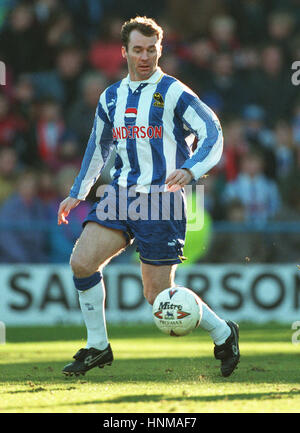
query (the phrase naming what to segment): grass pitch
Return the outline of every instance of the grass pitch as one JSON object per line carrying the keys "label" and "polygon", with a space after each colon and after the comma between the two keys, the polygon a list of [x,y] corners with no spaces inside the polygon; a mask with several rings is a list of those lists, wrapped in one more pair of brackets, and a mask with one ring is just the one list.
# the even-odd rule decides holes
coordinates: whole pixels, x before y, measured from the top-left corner
{"label": "grass pitch", "polygon": [[91,369],[85,376],[66,378],[61,373],[62,367],[71,360],[75,352],[85,345],[85,328],[72,326],[7,328],[7,343],[0,346],[0,413],[37,413],[86,413],[90,412],[105,413],[147,413],[258,412],[300,412],[300,345],[291,344],[292,331],[290,327],[276,324],[258,325],[240,324],[240,340],[241,360],[238,369],[227,379],[220,375],[219,362],[213,358],[213,345],[209,336],[202,329],[197,329],[190,336],[174,338],[163,335],[152,325],[133,325],[110,325],[108,329],[115,360],[111,367]]}

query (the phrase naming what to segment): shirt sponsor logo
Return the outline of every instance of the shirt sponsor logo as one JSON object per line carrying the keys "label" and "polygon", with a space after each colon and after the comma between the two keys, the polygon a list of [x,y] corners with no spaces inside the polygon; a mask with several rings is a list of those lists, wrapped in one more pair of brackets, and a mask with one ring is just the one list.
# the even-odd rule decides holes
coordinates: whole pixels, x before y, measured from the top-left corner
{"label": "shirt sponsor logo", "polygon": [[162,138],[163,131],[162,126],[151,126],[147,127],[143,126],[140,127],[135,125],[130,125],[126,126],[118,127],[113,128],[113,138],[116,140],[124,139],[128,139],[151,138],[149,139],[156,138]]}

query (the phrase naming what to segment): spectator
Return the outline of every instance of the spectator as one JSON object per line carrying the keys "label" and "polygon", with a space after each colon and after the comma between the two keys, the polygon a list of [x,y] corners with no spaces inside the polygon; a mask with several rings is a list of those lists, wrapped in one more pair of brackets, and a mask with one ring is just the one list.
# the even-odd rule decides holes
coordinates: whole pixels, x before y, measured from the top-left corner
{"label": "spectator", "polygon": [[77,137],[72,131],[65,130],[62,135],[59,139],[57,150],[57,162],[55,166],[55,171],[58,171],[65,167],[71,166],[75,167],[80,168],[82,160],[80,153],[80,148]]}
{"label": "spectator", "polygon": [[179,76],[183,76],[182,80],[188,84],[195,92],[201,95],[209,79],[211,72],[211,64],[214,53],[212,42],[207,38],[203,37],[199,37],[189,43],[189,44],[185,51],[178,54],[183,58],[179,70]]}
{"label": "spectator", "polygon": [[235,21],[231,16],[227,15],[221,15],[213,18],[210,23],[210,37],[213,47],[216,52],[229,51],[233,52],[239,49],[240,45],[236,35],[236,25]]}
{"label": "spectator", "polygon": [[235,65],[238,70],[240,75],[247,81],[250,74],[254,72],[258,69],[260,63],[259,52],[255,46],[251,45],[246,45],[241,47],[239,51],[235,54],[234,59]]}
{"label": "spectator", "polygon": [[[290,49],[289,50],[291,54],[291,59],[292,61],[296,61],[300,59],[300,32],[294,36],[294,37],[289,39],[289,45]],[[299,96],[299,93],[298,94]]]}
{"label": "spectator", "polygon": [[51,221],[50,250],[50,261],[54,263],[68,262],[71,253],[75,243],[81,232],[81,226],[84,219],[87,215],[90,209],[90,206],[88,202],[82,202],[73,210],[72,219],[68,225],[60,226],[57,225],[57,212],[59,204],[64,197],[69,194],[70,189],[78,172],[77,167],[68,166],[61,169],[58,173],[56,179],[57,198],[49,205],[49,213]]}
{"label": "spectator", "polygon": [[211,73],[205,89],[202,94],[202,99],[206,102],[208,98],[215,94],[221,99],[220,110],[220,114],[224,113],[231,114],[238,114],[246,103],[248,99],[246,90],[243,82],[241,81],[234,68],[232,54],[229,52],[223,52],[216,55],[213,60]]}
{"label": "spectator", "polygon": [[274,131],[265,125],[266,116],[263,107],[255,105],[247,105],[243,111],[244,131],[245,140],[249,143],[249,148],[257,151],[263,154],[264,158],[264,172],[268,177],[276,178],[276,164],[274,151],[275,143]]}
{"label": "spectator", "polygon": [[250,262],[248,261],[259,263],[268,261],[269,257],[269,250],[266,243],[264,240],[264,235],[260,233],[250,233],[242,229],[243,225],[247,219],[247,211],[245,206],[240,199],[233,199],[227,203],[225,210],[226,214],[226,220],[236,228],[241,225],[241,230],[237,230],[231,231],[229,227],[227,232],[213,233],[213,236],[210,248],[204,258],[204,262],[223,263],[238,263],[242,264]]}
{"label": "spectator", "polygon": [[[185,39],[190,39],[202,34],[208,34],[210,21],[217,15],[222,15],[225,11],[225,5],[223,0],[186,0],[184,4],[184,14],[183,11],[183,5],[182,0],[166,0],[166,11],[168,11],[168,17],[175,29],[180,32]],[[163,2],[159,1],[160,5]]]}
{"label": "spectator", "polygon": [[112,1],[106,0],[102,1],[88,0],[65,0],[65,3],[70,11],[72,15],[74,23],[80,34],[85,38],[87,42],[93,41],[97,36],[98,30],[102,23],[104,13],[107,6]]}
{"label": "spectator", "polygon": [[175,76],[179,77],[181,75],[180,60],[178,56],[173,53],[169,53],[165,54],[163,58],[160,62],[160,66],[164,72],[171,76]]}
{"label": "spectator", "polygon": [[33,172],[28,171],[20,174],[18,179],[16,192],[4,202],[0,210],[1,237],[0,238],[0,262],[13,263],[42,263],[47,262],[47,243],[46,222],[47,218],[46,209],[37,196],[37,175]]}
{"label": "spectator", "polygon": [[217,183],[218,179],[217,175],[213,170],[211,173],[198,181],[198,185],[199,184],[203,185],[204,189],[204,205],[205,211],[207,211],[211,216],[215,217],[216,210],[218,205],[217,200]]}
{"label": "spectator", "polygon": [[26,123],[18,114],[14,114],[11,106],[8,99],[4,94],[0,93],[0,146],[14,146],[18,136],[26,132]]}
{"label": "spectator", "polygon": [[181,33],[174,28],[172,21],[168,18],[160,17],[160,25],[163,29],[163,41],[164,39],[163,48],[163,53],[164,53],[163,57],[167,54],[174,54],[178,56],[179,60],[185,57],[186,53],[186,48],[183,43]]}
{"label": "spectator", "polygon": [[[300,202],[299,198],[300,194],[300,174],[299,170],[294,170],[281,180],[280,187],[283,199],[283,203],[279,211],[276,216],[276,221],[285,223],[295,223],[299,222],[300,208]],[[290,232],[276,233],[272,236],[273,252],[273,260],[279,263],[289,263],[294,262],[299,263],[300,257],[300,242],[299,231],[295,230],[296,231],[291,230]]]}
{"label": "spectator", "polygon": [[264,109],[257,105],[249,105],[244,108],[243,113],[244,126],[245,136],[251,143],[255,143],[262,148],[269,148],[274,146],[275,139],[274,134],[271,129],[266,126],[265,122],[266,118],[266,114]]}
{"label": "spectator", "polygon": [[60,47],[55,59],[55,69],[38,73],[34,73],[30,76],[33,83],[35,95],[36,98],[41,99],[48,97],[58,100],[62,105],[63,109],[67,111],[69,107],[73,104],[78,95],[80,79],[85,70],[85,62],[84,53],[81,47],[72,43]]}
{"label": "spectator", "polygon": [[34,90],[32,81],[29,75],[25,74],[21,74],[18,78],[15,83],[13,95],[14,101],[18,114],[27,122],[31,121],[32,113],[32,109],[34,101]]}
{"label": "spectator", "polygon": [[252,152],[242,156],[240,173],[235,180],[227,184],[224,193],[224,202],[228,204],[231,201],[235,199],[239,199],[245,207],[245,221],[255,224],[264,224],[275,216],[280,207],[280,199],[278,189],[276,183],[265,176],[263,172],[263,159],[260,154]]}
{"label": "spectator", "polygon": [[279,181],[288,176],[293,171],[294,167],[294,159],[295,150],[293,144],[293,138],[292,129],[288,123],[283,121],[278,121],[275,126],[275,134],[276,146],[275,150],[276,164],[276,176]]}
{"label": "spectator", "polygon": [[2,0],[0,6],[0,32],[5,24],[7,17],[10,11],[16,4],[18,0]]}
{"label": "spectator", "polygon": [[224,133],[224,149],[222,158],[221,163],[225,176],[226,181],[232,181],[238,176],[240,158],[247,152],[249,145],[245,138],[244,133],[244,126],[243,121],[240,117],[235,117],[224,123],[223,131]]}
{"label": "spectator", "polygon": [[38,162],[46,165],[51,168],[55,168],[56,164],[57,165],[59,140],[65,129],[64,122],[61,113],[61,106],[56,100],[49,98],[42,101],[37,121],[33,126],[30,132],[30,139],[32,143],[33,152],[35,149],[35,157]]}
{"label": "spectator", "polygon": [[248,43],[257,45],[266,37],[267,17],[268,7],[268,3],[260,0],[232,0],[226,3],[229,5],[228,10],[230,14],[235,20],[237,24],[237,32],[243,45]]}
{"label": "spectator", "polygon": [[107,87],[108,83],[105,77],[100,72],[92,72],[86,74],[83,78],[80,91],[76,101],[69,111],[67,122],[69,129],[76,133],[79,143],[80,149],[80,153],[83,154],[87,144],[92,127],[96,108],[101,92]]}
{"label": "spectator", "polygon": [[55,59],[57,54],[60,50],[63,47],[80,45],[83,49],[84,43],[84,39],[75,26],[72,20],[72,16],[69,11],[59,8],[56,12],[51,15],[45,27],[45,36],[47,44],[48,60],[48,68],[53,68],[55,65]]}
{"label": "spectator", "polygon": [[17,5],[11,12],[9,17],[8,24],[2,31],[0,41],[0,52],[3,56],[3,60],[11,67],[15,78],[21,73],[38,71],[44,69],[46,57],[45,42],[41,29],[35,19],[34,11],[31,5],[23,2]]}
{"label": "spectator", "polygon": [[291,56],[289,40],[290,40],[293,34],[294,26],[295,22],[292,14],[287,11],[276,10],[268,16],[268,33],[270,42],[276,45],[280,46],[286,58],[284,59],[287,65],[291,62]]}
{"label": "spectator", "polygon": [[[293,135],[293,139],[299,150],[300,148],[300,99],[295,105],[295,109],[294,109],[292,121]],[[299,158],[299,162],[300,164],[300,160]]]}
{"label": "spectator", "polygon": [[285,68],[283,55],[281,49],[275,45],[266,45],[261,52],[261,66],[259,70],[254,72],[249,79],[249,87],[251,90],[251,101],[265,109],[267,126],[273,126],[279,119],[289,119],[291,115],[295,100],[296,93],[291,81],[290,70]]}
{"label": "spectator", "polygon": [[56,178],[55,172],[47,166],[43,166],[38,173],[39,179],[38,192],[38,196],[45,206],[50,206],[53,201],[57,200],[57,194],[55,182]]}
{"label": "spectator", "polygon": [[85,70],[85,55],[80,45],[71,43],[63,46],[60,50],[56,58],[56,64],[57,78],[60,82],[63,89],[63,100],[64,108],[68,109],[68,108],[76,99],[79,89],[79,85],[81,77]]}
{"label": "spectator", "polygon": [[17,154],[14,148],[10,147],[0,148],[0,205],[14,192],[15,188],[15,184],[17,172]]}
{"label": "spectator", "polygon": [[122,57],[121,52],[122,43],[120,41],[120,33],[122,22],[121,18],[114,18],[105,22],[108,25],[102,29],[102,37],[92,44],[88,55],[91,66],[104,74],[108,80],[114,81],[119,75],[121,68],[125,63],[125,59]]}
{"label": "spectator", "polygon": [[60,2],[59,0],[35,0],[34,9],[36,17],[39,23],[43,24],[41,25],[46,25],[51,18],[53,16],[58,13],[61,9]]}

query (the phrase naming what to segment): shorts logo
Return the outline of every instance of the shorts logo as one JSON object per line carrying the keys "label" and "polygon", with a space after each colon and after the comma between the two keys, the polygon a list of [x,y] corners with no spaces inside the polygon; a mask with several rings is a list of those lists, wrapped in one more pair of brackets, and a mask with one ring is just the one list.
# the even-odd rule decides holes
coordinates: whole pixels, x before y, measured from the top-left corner
{"label": "shorts logo", "polygon": [[155,92],[157,93],[154,93],[153,97],[155,101],[154,104],[154,106],[162,108],[164,107],[164,101],[162,96],[159,92]]}

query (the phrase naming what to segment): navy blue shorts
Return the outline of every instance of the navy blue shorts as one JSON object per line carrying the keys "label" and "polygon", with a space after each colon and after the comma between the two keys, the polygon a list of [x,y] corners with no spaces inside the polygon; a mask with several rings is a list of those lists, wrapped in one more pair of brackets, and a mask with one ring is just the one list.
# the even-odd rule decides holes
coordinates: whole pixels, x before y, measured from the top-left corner
{"label": "navy blue shorts", "polygon": [[108,185],[99,202],[95,203],[84,222],[83,226],[90,221],[95,222],[107,227],[115,229],[122,230],[128,244],[135,240],[137,244],[137,250],[140,256],[140,260],[145,263],[155,265],[169,265],[181,263],[185,259],[183,256],[183,249],[185,240],[186,226],[186,214],[184,193],[183,190],[173,193],[169,192],[135,193],[130,197],[127,189],[116,186]]}

